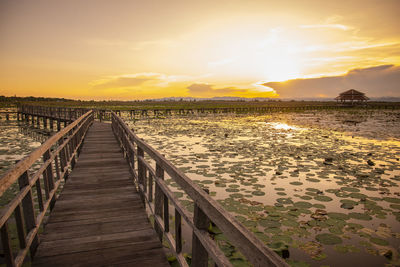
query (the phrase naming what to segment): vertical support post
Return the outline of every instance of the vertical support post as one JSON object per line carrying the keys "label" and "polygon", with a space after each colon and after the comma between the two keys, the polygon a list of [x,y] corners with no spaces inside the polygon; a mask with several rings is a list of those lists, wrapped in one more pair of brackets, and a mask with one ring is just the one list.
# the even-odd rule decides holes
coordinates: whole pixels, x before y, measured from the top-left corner
{"label": "vertical support post", "polygon": [[148,196],[149,202],[152,202],[153,200],[153,176],[150,172],[149,177],[149,181],[148,188],[149,188],[148,192]]}
{"label": "vertical support post", "polygon": [[[66,159],[65,148],[66,147],[62,148],[59,155],[60,157],[60,161],[61,173],[65,171],[66,163]],[[63,143],[63,139],[60,139],[58,142],[59,145],[62,145]],[[63,178],[66,180],[68,178],[67,175]]]}
{"label": "vertical support post", "polygon": [[47,129],[47,117],[45,116],[43,116],[43,119],[44,129]]}
{"label": "vertical support post", "polygon": [[[156,182],[155,185],[155,216],[159,216],[162,220],[163,216],[163,207],[164,195],[162,191]],[[157,180],[159,179],[164,180],[164,171],[161,166],[157,162],[156,165],[156,175],[155,179]],[[163,235],[162,229],[160,227],[157,222],[157,220],[155,220],[155,229],[157,233],[160,240],[161,241],[162,241]]]}
{"label": "vertical support post", "polygon": [[[208,253],[197,237],[195,233],[193,231],[192,244],[192,266],[195,267],[207,267],[208,265]],[[194,226],[201,231],[207,231],[208,227],[209,227],[210,221],[209,219],[196,203],[194,205],[194,216],[193,218],[194,222]]]}
{"label": "vertical support post", "polygon": [[[138,167],[138,181],[140,185],[143,185],[144,178],[145,172],[145,168],[144,168],[142,160],[144,156],[144,151],[138,145],[137,147],[137,151],[138,157],[137,155]],[[142,192],[140,193],[145,193],[143,192]]]}
{"label": "vertical support post", "polygon": [[17,229],[18,236],[20,248],[23,249],[26,247],[26,235],[24,227],[24,221],[22,213],[22,208],[20,203],[16,208],[14,212]]}
{"label": "vertical support post", "polygon": [[169,200],[167,196],[163,193],[163,199],[164,213],[163,218],[164,216],[164,230],[167,234],[169,231]]}
{"label": "vertical support post", "polygon": [[182,231],[181,216],[179,212],[175,208],[175,240],[176,252],[179,253],[182,251]]}
{"label": "vertical support post", "polygon": [[[33,200],[32,193],[30,189],[28,193],[24,198],[23,197],[22,204],[23,210],[26,228],[26,229],[28,233],[33,229],[36,227],[36,219]],[[25,186],[29,186],[29,181],[28,172],[26,171],[19,177],[19,181],[18,179],[20,189],[23,189]],[[37,235],[38,234],[36,234],[31,244],[30,249],[32,260],[35,253],[39,243],[39,239]]]}
{"label": "vertical support post", "polygon": [[[52,166],[52,162],[50,162],[50,163],[47,167],[45,173],[46,171],[46,175],[48,186],[48,193],[50,193],[54,188],[54,178]],[[43,155],[43,161],[45,162],[49,160],[50,158],[50,152],[48,149]],[[54,206],[55,202],[55,196],[54,194],[50,202],[50,210],[52,210]],[[46,197],[49,198],[49,196]]]}
{"label": "vertical support post", "polygon": [[8,222],[5,222],[1,229],[1,236],[2,244],[6,261],[6,265],[9,266],[15,266],[14,258],[11,245],[9,232],[8,231]]}

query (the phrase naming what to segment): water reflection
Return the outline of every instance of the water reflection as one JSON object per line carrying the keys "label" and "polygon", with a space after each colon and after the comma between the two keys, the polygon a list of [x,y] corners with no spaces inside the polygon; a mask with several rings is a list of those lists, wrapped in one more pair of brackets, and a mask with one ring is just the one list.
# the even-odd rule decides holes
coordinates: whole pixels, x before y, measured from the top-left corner
{"label": "water reflection", "polygon": [[[358,264],[370,264],[379,265],[398,262],[397,249],[400,244],[400,166],[399,162],[400,148],[400,141],[395,139],[386,141],[370,138],[349,135],[340,131],[303,124],[299,126],[287,122],[296,119],[300,114],[287,114],[275,122],[273,116],[222,116],[190,118],[171,118],[167,120],[156,120],[147,123],[139,121],[134,126],[136,133],[160,151],[200,186],[210,189],[211,195],[269,246],[282,251],[288,247],[291,259],[304,261],[314,266],[325,265],[339,266],[344,263],[339,260],[345,256],[356,254]],[[381,128],[369,129],[369,136],[380,133]],[[181,197],[183,203],[190,204],[184,193]],[[179,191],[179,187],[172,181],[168,182]],[[379,114],[372,119],[382,120]],[[368,125],[374,124],[367,120]]]}
{"label": "water reflection", "polygon": [[27,123],[23,122],[13,121],[0,121],[0,137],[1,135],[0,144],[0,177],[8,170],[14,166],[16,161],[20,160],[40,146],[44,142],[46,141],[51,134],[51,132],[47,130],[40,129],[33,127]]}

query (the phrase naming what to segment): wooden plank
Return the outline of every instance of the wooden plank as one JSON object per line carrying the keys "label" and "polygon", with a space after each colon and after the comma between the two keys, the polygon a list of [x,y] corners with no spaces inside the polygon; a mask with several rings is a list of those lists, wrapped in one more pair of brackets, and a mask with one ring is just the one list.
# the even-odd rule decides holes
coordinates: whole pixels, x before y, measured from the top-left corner
{"label": "wooden plank", "polygon": [[44,257],[33,262],[33,266],[83,266],[81,267],[90,266],[118,266],[122,265],[131,266],[151,266],[168,267],[170,266],[165,259],[165,257],[162,253],[162,249],[158,248],[146,250],[137,250],[138,245],[131,245],[120,247],[103,249],[91,251],[86,251],[67,255],[63,255],[48,257]]}
{"label": "wooden plank", "polygon": [[[147,215],[135,186],[133,184],[128,164],[120,151],[116,154],[115,147],[119,144],[115,141],[110,125],[95,123],[89,130],[75,167],[64,187],[62,192],[56,203],[41,237],[42,241],[33,262],[33,266],[84,266],[109,265],[116,266],[120,264],[144,266],[151,264],[155,266],[169,266],[160,242],[148,219]],[[108,149],[114,149],[112,153],[108,153]]]}
{"label": "wooden plank", "polygon": [[[137,232],[142,233],[147,230],[152,230],[151,226],[147,220],[143,218],[137,219],[130,218],[130,220],[113,222],[103,223],[95,223],[91,224],[77,225],[69,226],[64,229],[60,229],[59,227],[51,227],[51,225],[48,225],[46,231],[42,236],[44,242],[52,241],[56,240],[57,241],[73,239],[87,237],[99,236],[105,233],[108,234],[123,233],[126,235],[130,232]],[[102,241],[105,237],[101,237]]]}

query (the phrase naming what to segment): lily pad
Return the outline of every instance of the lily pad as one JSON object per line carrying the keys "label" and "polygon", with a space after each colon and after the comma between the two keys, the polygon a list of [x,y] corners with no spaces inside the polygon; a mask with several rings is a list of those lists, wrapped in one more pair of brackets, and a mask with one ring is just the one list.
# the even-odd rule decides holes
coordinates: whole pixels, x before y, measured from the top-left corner
{"label": "lily pad", "polygon": [[306,180],[310,182],[314,182],[315,183],[320,182],[320,180],[315,178],[307,178]]}
{"label": "lily pad", "polygon": [[258,191],[253,191],[252,194],[257,196],[261,196],[265,195],[265,192],[261,191],[256,190]]}
{"label": "lily pad", "polygon": [[320,195],[316,196],[313,198],[318,201],[324,202],[328,202],[333,200],[331,197]]}
{"label": "lily pad", "polygon": [[294,206],[299,208],[303,208],[307,209],[312,207],[312,204],[308,202],[300,201],[295,203],[294,202]]}
{"label": "lily pad", "polygon": [[361,220],[363,220],[367,221],[372,220],[372,217],[369,215],[364,213],[360,213],[352,212],[348,214],[350,218]]}
{"label": "lily pad", "polygon": [[281,204],[293,204],[293,201],[289,198],[278,198],[276,201]]}
{"label": "lily pad", "polygon": [[235,193],[228,195],[232,198],[242,198],[243,196],[243,194],[239,193]]}
{"label": "lily pad", "polygon": [[277,191],[285,191],[285,189],[283,188],[273,188]]}
{"label": "lily pad", "polygon": [[360,190],[356,188],[352,187],[342,187],[341,190],[348,192],[360,192]]}
{"label": "lily pad", "polygon": [[398,204],[390,204],[390,206],[393,210],[394,209],[400,210],[400,205]]}
{"label": "lily pad", "polygon": [[388,202],[393,203],[400,204],[400,198],[385,197],[384,196],[383,200]]}
{"label": "lily pad", "polygon": [[227,192],[238,192],[241,190],[234,188],[228,188],[224,190]]}
{"label": "lily pad", "polygon": [[338,236],[333,234],[327,233],[324,233],[316,235],[316,240],[325,245],[333,245],[340,244],[342,243],[342,239]]}
{"label": "lily pad", "polygon": [[389,245],[389,242],[386,240],[374,237],[372,237],[370,238],[370,242],[371,242],[378,245],[382,246],[386,246]]}
{"label": "lily pad", "polygon": [[353,192],[354,193],[350,193],[349,195],[351,198],[362,199],[366,199],[367,197],[367,195],[361,193]]}

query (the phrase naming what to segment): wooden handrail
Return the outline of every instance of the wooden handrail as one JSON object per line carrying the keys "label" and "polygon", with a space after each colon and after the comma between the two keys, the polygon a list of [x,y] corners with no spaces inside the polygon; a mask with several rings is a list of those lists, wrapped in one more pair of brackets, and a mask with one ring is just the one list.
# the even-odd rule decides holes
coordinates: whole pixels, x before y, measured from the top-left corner
{"label": "wooden handrail", "polygon": [[27,105],[20,105],[17,109],[17,113],[20,114],[24,114],[28,115],[35,116],[47,117],[53,119],[58,119],[71,121],[77,119],[84,114],[89,111],[88,109],[84,108],[80,108],[58,107],[49,107],[45,106]]}
{"label": "wooden handrail", "polygon": [[[18,181],[19,187],[19,191],[13,199],[1,210],[0,217],[1,238],[7,266],[21,266],[29,250],[33,258],[39,242],[38,231],[49,208],[53,208],[57,196],[56,194],[62,180],[67,179],[69,170],[73,168],[79,154],[86,133],[93,121],[93,112],[89,111],[48,139],[45,143],[19,162],[0,179],[0,196],[16,182]],[[17,231],[20,248],[15,258],[10,243],[10,235],[8,227],[8,221],[14,213],[14,215],[17,226]],[[32,165],[42,158],[43,162],[39,169],[31,177],[28,171]],[[39,211],[36,210],[32,193],[33,187],[35,187],[37,194],[37,203],[39,207]],[[44,197],[42,187],[44,187]]]}
{"label": "wooden handrail", "polygon": [[[122,119],[112,112],[112,127],[115,135],[124,151],[143,202],[147,205],[155,220],[155,228],[160,238],[164,237],[168,242],[181,266],[187,266],[181,250],[180,233],[175,233],[175,240],[169,231],[169,202],[175,208],[175,223],[183,218],[193,231],[192,252],[192,266],[207,266],[209,255],[218,266],[231,266],[229,261],[211,238],[207,232],[206,226],[209,220],[216,224],[233,245],[238,248],[251,264],[255,266],[289,266],[286,262],[257,238],[234,217],[223,208],[218,202],[213,199],[202,189],[158,152],[147,144],[132,132]],[[164,171],[168,174],[185,192],[194,202],[195,210],[193,215],[184,208],[173,194],[164,181]],[[144,159],[144,152],[156,163],[155,171]],[[155,188],[153,197],[153,179]],[[180,229],[180,225],[176,225],[175,229]]]}

